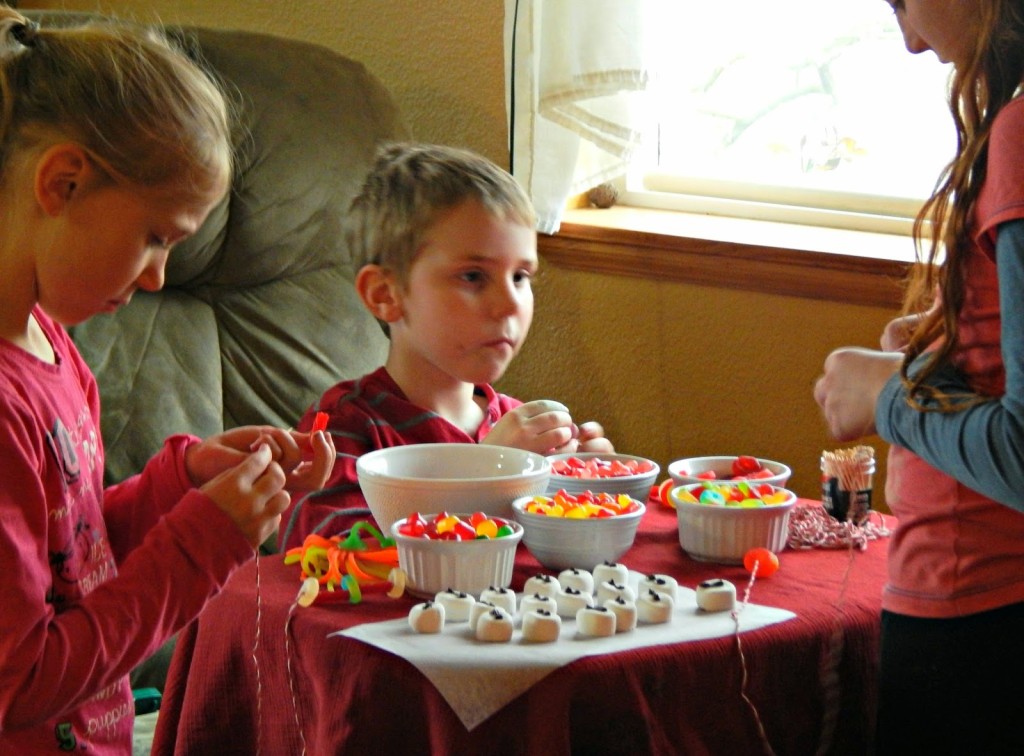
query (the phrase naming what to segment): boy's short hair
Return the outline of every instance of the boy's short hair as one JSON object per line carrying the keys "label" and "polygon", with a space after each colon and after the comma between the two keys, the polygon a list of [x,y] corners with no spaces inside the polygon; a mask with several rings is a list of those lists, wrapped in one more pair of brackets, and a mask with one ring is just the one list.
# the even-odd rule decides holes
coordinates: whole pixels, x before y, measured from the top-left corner
{"label": "boy's short hair", "polygon": [[524,191],[511,175],[487,159],[469,150],[432,144],[393,143],[383,146],[360,192],[351,203],[345,222],[345,233],[355,269],[374,263],[391,271],[403,286],[407,281],[409,270],[426,232],[442,212],[470,199],[475,199],[496,217],[513,221],[534,229],[537,220],[532,204]]}

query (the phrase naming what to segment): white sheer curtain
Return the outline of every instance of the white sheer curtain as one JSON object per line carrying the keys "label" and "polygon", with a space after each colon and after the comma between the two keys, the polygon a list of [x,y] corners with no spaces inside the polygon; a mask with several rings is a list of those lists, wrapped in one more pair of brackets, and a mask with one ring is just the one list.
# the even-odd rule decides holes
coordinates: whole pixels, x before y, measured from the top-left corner
{"label": "white sheer curtain", "polygon": [[646,109],[645,96],[654,67],[646,64],[655,47],[646,43],[650,37],[652,9],[666,0],[505,0],[506,92],[513,174],[528,191],[538,211],[538,231],[551,234],[558,230],[567,199],[622,174],[629,159],[641,142]]}

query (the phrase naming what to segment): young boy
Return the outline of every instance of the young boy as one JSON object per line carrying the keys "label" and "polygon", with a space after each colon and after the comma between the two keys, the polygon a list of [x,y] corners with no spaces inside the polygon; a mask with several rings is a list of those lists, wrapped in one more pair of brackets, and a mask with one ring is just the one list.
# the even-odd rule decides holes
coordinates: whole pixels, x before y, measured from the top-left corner
{"label": "young boy", "polygon": [[494,391],[491,384],[500,378],[526,338],[534,314],[531,279],[537,268],[535,216],[529,199],[510,175],[471,151],[433,145],[399,144],[385,147],[347,215],[346,234],[357,271],[355,285],[364,304],[382,324],[391,341],[386,365],[359,379],[340,383],[328,390],[300,421],[299,429],[310,429],[316,412],[324,411],[339,455],[332,476],[323,491],[292,503],[282,520],[280,548],[298,546],[310,532],[328,535],[344,531],[346,517],[367,514],[356,476],[356,458],[372,450],[404,444],[434,442],[490,443],[541,452],[614,451],[598,423],[575,425],[565,406],[547,399],[524,403]]}

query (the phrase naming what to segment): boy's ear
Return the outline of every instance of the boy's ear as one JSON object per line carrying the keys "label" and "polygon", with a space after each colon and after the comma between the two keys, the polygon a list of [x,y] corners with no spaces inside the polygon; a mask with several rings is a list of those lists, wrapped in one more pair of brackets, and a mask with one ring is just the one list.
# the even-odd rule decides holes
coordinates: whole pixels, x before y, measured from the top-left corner
{"label": "boy's ear", "polygon": [[356,274],[355,285],[357,292],[365,306],[376,319],[389,323],[398,321],[402,316],[402,311],[399,285],[393,274],[378,265],[370,264],[362,267]]}
{"label": "boy's ear", "polygon": [[84,186],[96,177],[96,170],[83,148],[73,143],[63,143],[54,145],[45,151],[37,163],[34,180],[34,188],[36,199],[43,211],[52,216],[58,215],[70,200],[82,191]]}

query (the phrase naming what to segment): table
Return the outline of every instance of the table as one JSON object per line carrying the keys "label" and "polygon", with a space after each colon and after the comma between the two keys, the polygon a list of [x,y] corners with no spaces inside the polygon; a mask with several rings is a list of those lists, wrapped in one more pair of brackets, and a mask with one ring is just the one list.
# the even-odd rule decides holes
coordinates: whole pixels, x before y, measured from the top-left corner
{"label": "table", "polygon": [[[735,636],[585,657],[555,671],[469,733],[427,679],[406,660],[347,637],[327,637],[329,633],[358,624],[404,617],[416,599],[369,595],[359,606],[340,602],[293,610],[299,584],[298,567],[284,565],[282,556],[265,557],[240,569],[200,616],[180,634],[158,722],[153,754],[340,754],[442,753],[447,754],[647,754],[753,754],[765,752],[757,718],[775,754],[868,753],[873,729],[881,589],[884,582],[887,539],[870,542],[866,551],[836,550],[783,551],[778,574],[755,582],[750,601],[796,611],[795,619]],[[674,512],[655,505],[648,508],[632,549],[619,560],[638,572],[671,574],[689,588],[713,576],[733,581],[741,597],[749,577],[742,568],[700,563],[685,556],[678,543]],[[521,545],[511,586],[519,591],[527,578],[543,569]],[[746,693],[758,716],[741,696],[739,637],[749,674]]]}

